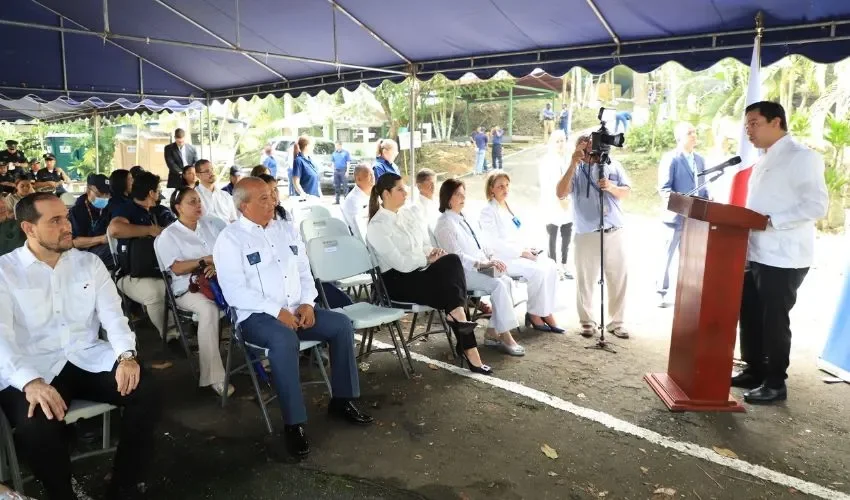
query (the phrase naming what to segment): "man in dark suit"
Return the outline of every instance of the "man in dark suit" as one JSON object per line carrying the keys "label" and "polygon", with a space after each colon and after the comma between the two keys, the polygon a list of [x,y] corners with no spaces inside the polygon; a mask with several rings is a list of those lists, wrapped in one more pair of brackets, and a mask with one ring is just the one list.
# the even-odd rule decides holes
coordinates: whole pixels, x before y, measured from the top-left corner
{"label": "man in dark suit", "polygon": [[[705,170],[705,163],[704,158],[695,152],[696,140],[696,131],[693,125],[689,123],[683,122],[677,125],[674,132],[677,143],[677,149],[669,152],[663,157],[659,165],[658,180],[658,189],[663,201],[663,211],[662,220],[664,224],[665,238],[662,266],[656,284],[656,288],[659,295],[659,307],[668,307],[672,304],[666,298],[670,283],[670,271],[674,256],[679,246],[684,220],[682,216],[669,211],[666,208],[671,193],[688,193],[694,190],[700,182],[704,182],[697,175]],[[703,186],[696,194],[701,197],[708,198],[708,190]]]}
{"label": "man in dark suit", "polygon": [[187,165],[193,165],[198,159],[196,151],[192,145],[185,142],[185,131],[179,128],[174,131],[174,142],[166,146],[164,150],[164,156],[169,172],[167,183],[167,188],[178,188],[181,184],[181,177],[183,168]]}

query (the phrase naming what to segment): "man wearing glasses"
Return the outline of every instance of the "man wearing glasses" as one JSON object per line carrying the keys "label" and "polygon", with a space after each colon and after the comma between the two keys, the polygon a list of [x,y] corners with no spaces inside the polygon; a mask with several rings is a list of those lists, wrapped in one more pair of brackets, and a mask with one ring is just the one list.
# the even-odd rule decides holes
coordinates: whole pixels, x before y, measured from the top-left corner
{"label": "man wearing glasses", "polygon": [[202,206],[202,215],[216,217],[223,220],[227,223],[234,222],[237,218],[236,210],[231,195],[216,186],[216,177],[212,168],[212,164],[209,160],[201,159],[194,164],[196,173],[201,183],[196,188],[201,200]]}

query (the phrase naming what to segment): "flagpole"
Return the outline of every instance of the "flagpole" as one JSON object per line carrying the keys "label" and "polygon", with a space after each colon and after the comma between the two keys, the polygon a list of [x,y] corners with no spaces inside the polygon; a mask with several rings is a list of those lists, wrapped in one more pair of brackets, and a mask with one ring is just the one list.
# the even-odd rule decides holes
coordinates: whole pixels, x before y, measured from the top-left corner
{"label": "flagpole", "polygon": [[[745,206],[747,198],[749,178],[752,172],[752,168],[758,157],[758,152],[750,142],[746,130],[746,111],[743,117],[738,153],[742,160],[741,168],[736,172],[732,180],[729,193],[729,203],[738,206]],[[756,22],[753,52],[751,59],[749,79],[745,97],[745,107],[761,100],[761,42],[764,31],[764,13],[760,11],[755,18]]]}

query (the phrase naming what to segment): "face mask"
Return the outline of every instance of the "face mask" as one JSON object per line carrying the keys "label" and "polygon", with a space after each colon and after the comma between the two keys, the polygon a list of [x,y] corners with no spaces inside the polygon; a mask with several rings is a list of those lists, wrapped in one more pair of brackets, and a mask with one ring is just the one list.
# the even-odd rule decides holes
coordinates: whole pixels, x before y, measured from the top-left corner
{"label": "face mask", "polygon": [[109,198],[96,197],[94,201],[91,202],[91,204],[94,208],[98,209],[102,209],[106,207],[109,201]]}

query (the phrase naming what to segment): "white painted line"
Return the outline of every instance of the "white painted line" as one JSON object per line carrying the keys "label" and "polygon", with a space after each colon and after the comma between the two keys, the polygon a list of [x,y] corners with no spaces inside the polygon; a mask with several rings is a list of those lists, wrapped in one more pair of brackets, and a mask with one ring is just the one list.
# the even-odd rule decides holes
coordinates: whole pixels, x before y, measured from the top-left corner
{"label": "white painted line", "polygon": [[[713,450],[693,443],[678,441],[651,430],[643,428],[603,412],[579,406],[547,393],[510,381],[495,377],[476,374],[452,364],[446,363],[411,351],[411,356],[414,360],[433,365],[458,375],[520,395],[557,409],[564,411],[581,418],[593,421],[611,429],[646,440],[656,445],[675,450],[684,454],[733,469],[744,474],[797,490],[803,493],[831,500],[850,500],[850,495],[742,460],[729,458],[718,454]],[[373,340],[373,346],[380,348],[391,348],[391,345]]]}

